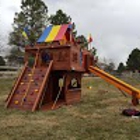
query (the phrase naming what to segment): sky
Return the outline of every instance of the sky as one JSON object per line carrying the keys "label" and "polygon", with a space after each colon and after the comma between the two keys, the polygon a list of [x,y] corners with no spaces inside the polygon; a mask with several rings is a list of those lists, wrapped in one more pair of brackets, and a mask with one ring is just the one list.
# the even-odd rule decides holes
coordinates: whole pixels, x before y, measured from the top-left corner
{"label": "sky", "polygon": [[[135,48],[140,48],[140,0],[81,0],[43,0],[48,7],[49,11],[49,14],[54,14],[58,9],[62,9],[67,15],[70,15],[73,21],[76,25],[77,30],[79,35],[83,34],[87,37],[91,33],[93,40],[92,44],[97,50],[98,55],[101,60],[107,60],[108,62],[112,61],[117,65],[121,62],[126,62],[131,51]],[[13,30],[11,24],[12,24],[15,12],[20,12],[20,6],[21,0],[0,0],[0,30],[1,34],[0,34],[4,44],[8,41],[8,33]],[[2,50],[0,53],[3,53]],[[5,47],[8,45],[4,45]]]}

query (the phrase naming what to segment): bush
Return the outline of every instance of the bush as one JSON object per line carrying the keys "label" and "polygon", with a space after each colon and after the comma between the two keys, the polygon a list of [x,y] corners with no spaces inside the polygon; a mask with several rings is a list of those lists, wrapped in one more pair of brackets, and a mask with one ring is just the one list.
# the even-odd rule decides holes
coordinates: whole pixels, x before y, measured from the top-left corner
{"label": "bush", "polygon": [[5,61],[1,55],[0,57],[0,66],[4,66],[5,65]]}

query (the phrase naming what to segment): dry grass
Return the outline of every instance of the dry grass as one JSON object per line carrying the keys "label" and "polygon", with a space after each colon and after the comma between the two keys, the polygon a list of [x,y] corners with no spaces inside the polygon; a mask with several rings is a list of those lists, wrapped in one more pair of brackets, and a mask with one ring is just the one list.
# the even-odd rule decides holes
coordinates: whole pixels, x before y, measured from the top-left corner
{"label": "dry grass", "polygon": [[[8,79],[0,79],[0,90],[1,88],[0,97],[0,140],[61,140],[120,140],[140,140],[140,120],[127,117],[121,115],[121,109],[131,107],[131,98],[128,96],[127,98],[122,95],[119,90],[110,85],[103,81],[99,78],[83,78],[82,98],[80,103],[74,105],[66,106],[54,111],[50,111],[46,112],[39,111],[34,113],[28,112],[23,112],[18,110],[4,109],[4,101],[10,90],[12,85],[13,80]],[[124,79],[135,86],[140,88],[139,80],[129,79]],[[91,84],[92,89],[86,88]],[[140,109],[139,105],[137,108]]]}

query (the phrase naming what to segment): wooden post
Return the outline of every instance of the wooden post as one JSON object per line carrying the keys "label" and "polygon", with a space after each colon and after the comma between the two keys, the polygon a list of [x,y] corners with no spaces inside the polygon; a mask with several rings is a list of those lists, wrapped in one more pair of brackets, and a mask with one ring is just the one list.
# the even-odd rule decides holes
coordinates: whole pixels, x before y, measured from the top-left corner
{"label": "wooden post", "polygon": [[139,101],[136,97],[136,93],[133,93],[132,96],[132,104],[135,106],[139,104]]}

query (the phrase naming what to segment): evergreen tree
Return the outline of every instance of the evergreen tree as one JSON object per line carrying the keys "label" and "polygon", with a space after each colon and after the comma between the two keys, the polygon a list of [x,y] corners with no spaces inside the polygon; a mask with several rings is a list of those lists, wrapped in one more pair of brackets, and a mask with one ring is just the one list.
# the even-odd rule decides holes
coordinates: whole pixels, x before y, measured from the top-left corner
{"label": "evergreen tree", "polygon": [[115,64],[112,62],[111,62],[105,67],[105,71],[109,72],[113,72],[115,68]]}
{"label": "evergreen tree", "polygon": [[[50,16],[49,19],[50,23],[53,25],[55,25],[68,24],[72,22],[72,18],[65,13],[60,9],[57,11],[56,10],[56,14]],[[76,36],[77,32],[75,29],[76,28],[75,23],[71,23],[73,24],[73,35]]]}
{"label": "evergreen tree", "polygon": [[126,68],[122,62],[120,63],[119,64],[117,71],[119,73],[121,73],[126,70]]}
{"label": "evergreen tree", "polygon": [[133,71],[138,70],[140,70],[140,50],[137,48],[133,50],[132,51],[129,56],[127,62],[127,68]]}
{"label": "evergreen tree", "polygon": [[71,17],[69,16],[60,9],[58,11],[57,10],[55,15],[51,15],[49,18],[50,23],[54,25],[68,24],[72,21]]}
{"label": "evergreen tree", "polygon": [[80,36],[76,37],[77,42],[81,45],[81,48],[88,48],[88,44],[87,40],[84,35],[78,35]]}
{"label": "evergreen tree", "polygon": [[5,64],[5,62],[2,56],[0,56],[0,66],[4,66]]}
{"label": "evergreen tree", "polygon": [[[42,32],[44,28],[45,27],[46,27],[48,19],[47,12],[48,14],[48,9],[44,2],[41,0],[22,0],[21,5],[21,12],[17,13],[15,13],[14,22],[12,25],[13,27],[13,32],[10,33],[9,40],[9,44],[12,45],[19,46],[23,46],[27,44],[25,43],[35,43],[37,39],[38,39]],[[22,33],[24,29],[25,27],[28,31],[28,39],[25,39]]]}
{"label": "evergreen tree", "polygon": [[93,55],[94,56],[98,57],[97,54],[97,50],[94,46],[91,50],[91,51]]}
{"label": "evergreen tree", "polygon": [[[7,59],[9,63],[14,64],[22,64],[23,63],[24,53],[20,51],[18,47],[14,47],[10,50],[10,54],[6,56]],[[22,62],[21,60],[22,58]]]}

